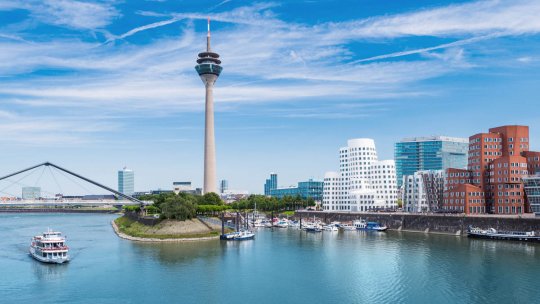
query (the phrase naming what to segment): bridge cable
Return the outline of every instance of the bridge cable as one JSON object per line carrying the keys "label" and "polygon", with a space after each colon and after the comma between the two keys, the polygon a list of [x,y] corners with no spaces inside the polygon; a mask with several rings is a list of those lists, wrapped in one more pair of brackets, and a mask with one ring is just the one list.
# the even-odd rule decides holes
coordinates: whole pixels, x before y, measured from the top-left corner
{"label": "bridge cable", "polygon": [[52,177],[54,181],[58,187],[60,191],[59,193],[64,194],[63,191],[62,187],[61,187],[52,171],[53,170],[49,167],[51,166],[45,166],[48,168],[49,172]]}
{"label": "bridge cable", "polygon": [[[15,184],[16,184],[22,187],[33,187],[32,185],[20,182],[16,182],[16,181],[12,183]],[[52,192],[42,189],[40,189],[42,193],[45,193],[50,194],[54,196],[55,194],[56,193]],[[7,193],[16,197],[18,196],[10,193]],[[6,193],[8,192],[3,192]]]}
{"label": "bridge cable", "polygon": [[88,192],[88,194],[92,194],[90,190],[83,186],[75,180],[74,179],[74,178],[69,176],[65,173],[60,170],[57,169],[56,171],[60,172],[61,176],[62,175],[72,182],[77,185],[81,188]]}
{"label": "bridge cable", "polygon": [[6,179],[6,180],[11,182],[12,183],[11,184],[1,189],[0,188],[0,192],[2,192],[7,189],[11,187],[15,184],[20,182],[23,179],[29,176],[35,172],[35,169],[31,169],[30,172],[19,179],[17,180],[12,182],[9,179]]}
{"label": "bridge cable", "polygon": [[34,186],[37,186],[43,175],[45,171],[45,167],[44,165],[42,170],[41,173],[38,178],[34,184]]}

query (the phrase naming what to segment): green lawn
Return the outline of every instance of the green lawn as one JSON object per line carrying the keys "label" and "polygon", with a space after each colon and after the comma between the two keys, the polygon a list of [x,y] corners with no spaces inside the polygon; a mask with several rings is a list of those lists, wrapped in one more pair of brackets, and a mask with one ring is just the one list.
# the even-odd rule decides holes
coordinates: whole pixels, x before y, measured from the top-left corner
{"label": "green lawn", "polygon": [[165,239],[179,239],[198,238],[218,236],[220,232],[216,231],[212,231],[207,233],[201,234],[155,234],[151,233],[153,227],[144,225],[130,219],[126,217],[120,217],[115,220],[115,222],[121,232],[127,235],[134,237],[148,238]]}

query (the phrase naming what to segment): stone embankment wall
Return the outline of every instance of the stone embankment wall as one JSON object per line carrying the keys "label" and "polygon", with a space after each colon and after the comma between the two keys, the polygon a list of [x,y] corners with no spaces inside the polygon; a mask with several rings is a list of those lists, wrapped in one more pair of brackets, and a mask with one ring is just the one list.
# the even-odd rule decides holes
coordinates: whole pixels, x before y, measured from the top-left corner
{"label": "stone embankment wall", "polygon": [[499,217],[495,215],[485,216],[469,216],[449,214],[450,215],[437,214],[429,215],[394,213],[338,213],[322,212],[300,211],[295,214],[295,218],[309,221],[315,217],[327,223],[334,221],[346,222],[361,219],[378,222],[393,230],[412,231],[431,233],[440,233],[462,235],[466,235],[467,227],[471,226],[485,229],[490,228],[494,228],[498,230],[515,231],[534,231],[540,235],[540,218],[528,217],[524,218],[506,217]]}

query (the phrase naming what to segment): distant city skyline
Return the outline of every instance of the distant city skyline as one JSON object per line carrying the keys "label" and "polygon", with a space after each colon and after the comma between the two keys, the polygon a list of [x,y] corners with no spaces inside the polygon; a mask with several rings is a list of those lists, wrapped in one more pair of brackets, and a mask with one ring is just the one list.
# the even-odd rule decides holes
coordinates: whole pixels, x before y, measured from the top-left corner
{"label": "distant city skyline", "polygon": [[[540,150],[540,121],[537,114],[540,58],[540,3],[536,1],[430,1],[384,2],[373,0],[313,1],[262,2],[224,1],[197,1],[185,2],[160,0],[128,2],[78,1],[0,1],[0,140],[3,165],[0,171],[5,174],[45,161],[50,161],[115,188],[118,168],[126,165],[138,173],[135,191],[170,188],[173,181],[190,180],[196,188],[203,186],[204,92],[194,70],[196,55],[203,47],[207,16],[212,19],[213,44],[225,61],[224,70],[215,89],[215,107],[217,180],[227,179],[235,189],[246,189],[253,193],[263,193],[262,185],[270,172],[279,173],[281,185],[292,185],[310,178],[322,181],[325,172],[339,167],[335,156],[340,146],[350,138],[371,138],[376,140],[379,159],[393,159],[395,143],[406,137],[441,135],[464,138],[493,126],[518,124],[530,126],[530,150]],[[84,190],[68,182],[60,189],[44,170],[42,195],[77,194]],[[20,194],[20,187],[16,190],[8,188],[6,192]]]}

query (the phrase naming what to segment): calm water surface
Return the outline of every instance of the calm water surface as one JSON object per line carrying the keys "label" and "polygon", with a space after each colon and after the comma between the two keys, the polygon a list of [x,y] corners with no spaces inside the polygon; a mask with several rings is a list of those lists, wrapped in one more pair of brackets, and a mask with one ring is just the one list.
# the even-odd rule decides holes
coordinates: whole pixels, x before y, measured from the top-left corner
{"label": "calm water surface", "polygon": [[[391,232],[386,233],[340,232],[327,232],[312,234],[296,230],[260,229],[254,241],[141,244],[119,239],[109,224],[116,216],[95,214],[0,214],[0,303],[181,303],[445,303],[540,303],[540,245],[476,240],[446,236]],[[33,260],[27,253],[30,237],[50,227],[67,235],[73,261],[64,265],[46,265]]]}

